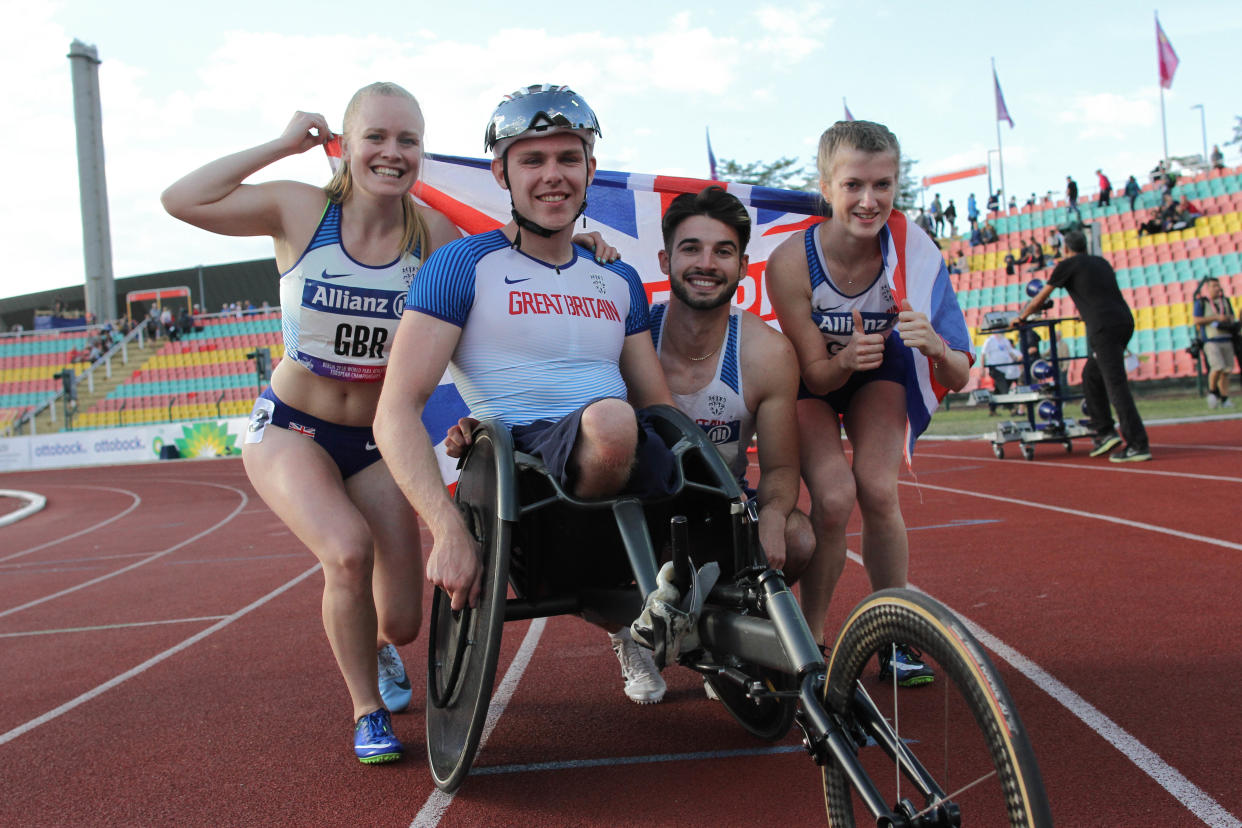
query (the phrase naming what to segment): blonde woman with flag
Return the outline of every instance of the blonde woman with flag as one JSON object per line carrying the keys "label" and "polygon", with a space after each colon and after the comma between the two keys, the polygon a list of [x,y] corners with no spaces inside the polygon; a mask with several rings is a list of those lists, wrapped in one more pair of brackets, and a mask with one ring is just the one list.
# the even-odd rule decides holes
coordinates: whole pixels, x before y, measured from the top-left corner
{"label": "blonde woman with flag", "polygon": [[[840,121],[822,134],[819,147],[820,191],[826,204],[824,221],[784,241],[769,258],[765,280],[782,329],[794,345],[801,371],[798,411],[802,475],[811,495],[811,519],[816,539],[815,553],[800,582],[802,608],[817,640],[823,643],[825,615],[846,558],[845,527],[856,502],[862,515],[862,555],[873,590],[907,585],[909,549],[898,493],[898,477],[904,449],[907,456],[945,391],[965,386],[973,357],[964,318],[952,291],[943,258],[934,242],[893,207],[899,189],[900,149],[896,137],[883,125],[865,121]],[[894,654],[881,654],[881,676],[894,675],[903,687],[927,683],[935,678],[916,652],[897,643]],[[842,423],[852,449],[852,462],[846,456],[840,434]]]}
{"label": "blonde woman with flag", "polygon": [[325,188],[288,180],[245,185],[246,178],[277,161],[323,145],[333,136],[323,115],[298,111],[279,138],[211,162],[169,186],[161,198],[168,213],[197,227],[227,235],[272,237],[279,271],[285,355],[254,407],[243,449],[243,463],[257,493],[324,565],[322,616],[327,636],[351,699],[355,757],[368,764],[398,760],[404,751],[388,716],[410,704],[410,685],[395,646],[414,641],[421,626],[423,566],[417,518],[393,480],[375,444],[371,428],[391,346],[411,279],[429,254],[459,234],[442,214],[417,204],[409,194],[423,163],[424,120],[417,99],[395,83],[374,83],[356,92],[344,114],[341,164]]}

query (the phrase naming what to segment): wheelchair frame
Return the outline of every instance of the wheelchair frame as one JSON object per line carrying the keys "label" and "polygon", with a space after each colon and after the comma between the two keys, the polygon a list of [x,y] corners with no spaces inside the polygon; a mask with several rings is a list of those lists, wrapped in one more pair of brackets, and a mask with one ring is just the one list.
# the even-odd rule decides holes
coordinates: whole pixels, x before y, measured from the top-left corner
{"label": "wheelchair frame", "polygon": [[[677,663],[703,674],[727,709],[747,730],[764,739],[781,739],[796,721],[812,758],[823,767],[829,819],[833,825],[853,825],[852,809],[839,803],[855,790],[878,826],[960,825],[960,812],[945,790],[893,730],[857,680],[861,667],[887,640],[913,641],[950,664],[950,677],[967,697],[1004,783],[1011,825],[1052,824],[1034,756],[1005,686],[980,646],[944,606],[910,590],[887,590],[871,596],[857,608],[833,647],[831,663],[826,662],[780,572],[769,568],[757,538],[757,520],[718,452],[695,423],[673,407],[652,407],[656,429],[672,449],[679,479],[673,496],[643,502],[628,496],[586,501],[575,498],[546,473],[538,459],[514,451],[508,430],[495,420],[479,423],[455,493],[484,555],[484,585],[478,607],[452,612],[446,595],[436,589],[431,613],[428,664],[427,747],[434,783],[448,793],[459,788],[469,771],[480,741],[494,679],[503,621],[571,614],[628,625],[641,611],[645,597],[656,589],[658,550],[668,550],[684,584],[690,566],[717,560],[722,574],[706,600],[697,626],[701,647],[679,655]],[[870,740],[879,745],[924,798],[921,808],[904,799],[889,805],[858,760],[857,751]],[[570,546],[586,525],[595,530],[588,555],[572,554]],[[612,516],[616,534],[598,531],[605,513]],[[694,526],[693,537],[679,527]]]}

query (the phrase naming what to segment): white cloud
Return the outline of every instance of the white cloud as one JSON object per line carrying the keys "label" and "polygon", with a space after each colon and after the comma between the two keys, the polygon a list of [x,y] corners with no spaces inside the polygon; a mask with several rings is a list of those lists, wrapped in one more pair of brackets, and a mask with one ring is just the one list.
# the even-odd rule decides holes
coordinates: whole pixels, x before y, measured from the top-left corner
{"label": "white cloud", "polygon": [[821,16],[822,6],[817,3],[808,3],[797,9],[769,6],[763,6],[756,11],[754,16],[762,33],[754,41],[755,50],[786,65],[800,61],[824,47],[823,36],[833,24],[833,18]]}
{"label": "white cloud", "polygon": [[1154,89],[1146,89],[1128,94],[1121,94],[1109,92],[1083,93],[1074,94],[1068,101],[1062,100],[1056,122],[1079,127],[1076,137],[1080,139],[1099,138],[1125,139],[1135,128],[1150,127],[1158,122],[1158,97]]}

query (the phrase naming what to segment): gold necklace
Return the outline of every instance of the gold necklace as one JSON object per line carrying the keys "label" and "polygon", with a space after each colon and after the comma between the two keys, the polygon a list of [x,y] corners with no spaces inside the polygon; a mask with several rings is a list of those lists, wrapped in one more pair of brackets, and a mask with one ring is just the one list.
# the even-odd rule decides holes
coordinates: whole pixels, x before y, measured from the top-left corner
{"label": "gold necklace", "polygon": [[707,354],[703,356],[699,357],[695,357],[687,355],[686,354],[686,358],[692,361],[703,361],[707,359],[716,354],[719,349],[719,344],[717,347]]}

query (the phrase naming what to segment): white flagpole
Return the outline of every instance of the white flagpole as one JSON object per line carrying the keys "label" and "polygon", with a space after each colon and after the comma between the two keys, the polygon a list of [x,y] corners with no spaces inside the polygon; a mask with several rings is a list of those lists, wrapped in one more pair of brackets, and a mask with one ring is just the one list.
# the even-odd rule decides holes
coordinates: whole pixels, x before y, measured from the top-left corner
{"label": "white flagpole", "polygon": [[[1001,131],[999,125],[999,113],[995,113],[997,140],[997,149],[1001,196],[1000,209],[1005,209],[1006,203],[1006,192],[1004,180],[1003,163],[1003,157],[1001,137]],[[994,111],[996,107],[997,77],[995,67],[995,60],[993,56],[991,60],[993,72],[994,84]]]}
{"label": "white flagpole", "polygon": [[[1161,120],[1162,126],[1163,148],[1163,156],[1165,168],[1167,171],[1169,160],[1169,155],[1167,143],[1167,128],[1165,112],[1165,102],[1163,76],[1161,71],[1162,61],[1162,45],[1158,39],[1157,43],[1158,53],[1157,57],[1158,83],[1160,90]],[[1158,32],[1159,30],[1158,13],[1154,11],[1153,16]]]}

